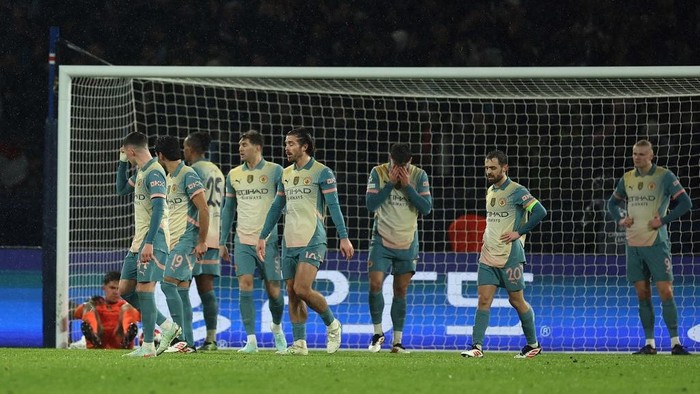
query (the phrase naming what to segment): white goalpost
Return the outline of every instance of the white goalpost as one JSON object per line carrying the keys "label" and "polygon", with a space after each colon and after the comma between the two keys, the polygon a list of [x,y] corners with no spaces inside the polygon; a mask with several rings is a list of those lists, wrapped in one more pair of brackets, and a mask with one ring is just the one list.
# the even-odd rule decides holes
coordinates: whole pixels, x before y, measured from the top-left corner
{"label": "white goalpost", "polygon": [[[254,128],[266,135],[265,158],[287,167],[282,149],[285,132],[300,125],[312,129],[317,145],[316,158],[336,171],[343,213],[358,254],[350,263],[337,256],[338,238],[329,219],[329,253],[319,273],[316,289],[322,292],[344,328],[343,349],[365,349],[373,331],[368,307],[367,255],[372,221],[363,201],[370,168],[387,160],[391,142],[407,142],[413,147],[414,163],[428,171],[434,203],[433,213],[419,219],[420,259],[409,292],[403,344],[409,349],[458,350],[470,343],[476,302],[476,274],[480,229],[485,211],[484,154],[493,149],[501,149],[510,157],[510,177],[529,188],[548,210],[547,218],[527,237],[526,296],[535,311],[539,340],[548,351],[630,351],[644,344],[634,289],[625,279],[624,235],[606,215],[604,203],[625,171],[631,169],[631,146],[641,138],[653,142],[658,163],[674,172],[695,201],[700,185],[700,67],[442,68],[183,67],[106,66],[60,66],[59,89],[56,268],[56,345],[63,348],[80,337],[79,324],[68,322],[68,306],[100,293],[100,280],[106,271],[119,270],[133,233],[133,201],[116,195],[115,184],[119,145],[127,133],[139,130],[153,139],[164,134],[183,138],[192,132],[205,131],[213,137],[209,157],[225,174],[239,163],[238,142],[241,133]],[[700,351],[700,228],[691,212],[670,225],[680,338],[690,351]],[[239,347],[246,341],[238,309],[238,288],[233,267],[225,264],[216,291],[220,304],[218,338],[223,347]],[[499,292],[493,306],[485,346],[494,350],[519,350],[524,342],[517,315],[510,306],[505,293]],[[261,346],[272,345],[267,305],[260,282],[255,280],[256,325]],[[324,347],[325,329],[320,319],[311,312],[307,328],[309,347]],[[391,337],[391,275],[384,284],[385,306],[383,326]],[[655,294],[657,340],[662,349],[671,348]],[[198,295],[193,288],[195,337],[201,341],[205,332]],[[291,340],[291,325],[285,309],[284,325]]]}

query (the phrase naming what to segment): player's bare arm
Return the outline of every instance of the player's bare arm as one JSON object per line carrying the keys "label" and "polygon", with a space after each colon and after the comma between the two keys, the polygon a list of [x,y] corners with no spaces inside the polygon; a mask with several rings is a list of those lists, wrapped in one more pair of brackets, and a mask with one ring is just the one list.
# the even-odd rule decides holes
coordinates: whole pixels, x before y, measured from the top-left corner
{"label": "player's bare arm", "polygon": [[662,220],[661,222],[661,218],[657,213],[648,223],[649,228],[652,229],[657,229],[664,225],[663,224]]}
{"label": "player's bare arm", "polygon": [[622,227],[624,228],[628,228],[632,226],[634,223],[634,218],[627,216],[629,217],[625,217],[619,220],[618,224]]}
{"label": "player's bare arm", "polygon": [[516,231],[510,231],[512,232],[507,232],[502,234],[500,238],[499,238],[501,242],[508,243],[512,242],[520,238],[522,236]]}
{"label": "player's bare arm", "polygon": [[[265,239],[259,239],[256,247],[257,255],[260,260],[264,261],[266,253],[265,254],[266,247],[266,243]],[[342,242],[341,240],[341,244],[342,246]]]}
{"label": "player's bare arm", "polygon": [[354,248],[351,242],[348,238],[345,238],[340,240],[340,249],[343,256],[349,261],[352,257],[354,254]]}
{"label": "player's bare arm", "polygon": [[145,263],[150,261],[154,258],[154,254],[153,245],[149,243],[145,243],[143,247],[140,254],[140,260]]}
{"label": "player's bare arm", "polygon": [[230,263],[231,262],[231,258],[229,252],[229,251],[226,245],[220,245],[219,248],[220,254],[222,259],[225,261]]}

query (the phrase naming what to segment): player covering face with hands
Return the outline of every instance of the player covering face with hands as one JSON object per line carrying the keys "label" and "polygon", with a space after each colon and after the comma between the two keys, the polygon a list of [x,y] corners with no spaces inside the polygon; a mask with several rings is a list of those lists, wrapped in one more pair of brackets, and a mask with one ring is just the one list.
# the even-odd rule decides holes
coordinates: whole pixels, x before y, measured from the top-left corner
{"label": "player covering face with hands", "polygon": [[393,327],[393,343],[391,349],[392,353],[408,353],[402,342],[407,306],[406,296],[411,279],[415,273],[419,250],[418,227],[418,217],[430,213],[432,206],[432,201],[427,173],[423,170],[411,164],[412,158],[410,147],[406,144],[397,143],[391,146],[389,161],[373,168],[369,177],[366,195],[366,205],[369,211],[374,212],[374,223],[368,263],[370,288],[369,295],[369,306],[374,332],[368,349],[372,352],[379,352],[384,341],[384,330],[382,326],[382,318],[385,302],[382,290],[385,276],[390,267],[393,277],[393,297],[391,301],[391,319]]}

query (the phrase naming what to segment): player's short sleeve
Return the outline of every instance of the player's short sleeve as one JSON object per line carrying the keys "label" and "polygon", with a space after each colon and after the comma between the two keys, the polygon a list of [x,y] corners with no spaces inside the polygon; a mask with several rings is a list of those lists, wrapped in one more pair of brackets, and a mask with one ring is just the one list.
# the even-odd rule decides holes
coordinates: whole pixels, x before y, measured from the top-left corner
{"label": "player's short sleeve", "polygon": [[429,195],[430,193],[430,185],[427,174],[424,170],[422,170],[416,186],[416,190],[418,194],[423,195]]}
{"label": "player's short sleeve", "polygon": [[283,169],[281,166],[277,165],[276,164],[275,168],[273,180],[274,181],[276,185],[278,185],[282,184]]}
{"label": "player's short sleeve", "polygon": [[375,167],[371,170],[367,183],[367,192],[378,192],[379,190],[379,175],[376,169],[376,167]]}
{"label": "player's short sleeve", "polygon": [[620,197],[625,198],[626,196],[625,186],[624,182],[624,178],[621,178],[618,182],[616,187],[615,190],[615,194],[619,196]]}
{"label": "player's short sleeve", "polygon": [[533,204],[537,202],[536,198],[532,196],[528,189],[522,186],[518,186],[511,196],[512,200],[515,204],[519,205],[525,208],[529,207]]}
{"label": "player's short sleeve", "polygon": [[199,193],[204,192],[204,186],[200,178],[195,171],[190,171],[184,175],[184,184],[186,192],[191,200],[195,195]]}
{"label": "player's short sleeve", "polygon": [[137,175],[135,174],[133,174],[128,180],[129,185],[132,187],[134,187],[136,185],[136,181]]}
{"label": "player's short sleeve", "polygon": [[194,165],[190,166],[199,177],[201,180],[205,179],[207,174],[206,173],[203,167],[199,166],[195,166]]}
{"label": "player's short sleeve", "polygon": [[284,181],[281,178],[277,183],[277,187],[276,189],[278,194],[284,195],[285,193]]}
{"label": "player's short sleeve", "polygon": [[668,195],[675,199],[680,193],[684,191],[684,188],[673,172],[667,171],[663,178],[664,188],[664,192]]}
{"label": "player's short sleeve", "polygon": [[151,198],[165,198],[166,194],[166,182],[165,178],[162,173],[156,170],[152,170],[147,174],[146,179],[146,186]]}
{"label": "player's short sleeve", "polygon": [[235,196],[235,191],[233,185],[233,180],[230,172],[226,177],[225,188],[225,197],[232,198],[236,197]]}
{"label": "player's short sleeve", "polygon": [[338,190],[337,189],[337,185],[335,176],[330,168],[324,168],[321,172],[319,176],[319,185],[322,191],[326,193]]}

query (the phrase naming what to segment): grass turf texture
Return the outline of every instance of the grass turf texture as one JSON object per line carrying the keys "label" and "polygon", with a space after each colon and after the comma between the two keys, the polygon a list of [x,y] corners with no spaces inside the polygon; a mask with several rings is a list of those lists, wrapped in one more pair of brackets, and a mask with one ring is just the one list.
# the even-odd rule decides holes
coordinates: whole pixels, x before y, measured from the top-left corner
{"label": "grass turf texture", "polygon": [[228,350],[191,354],[168,354],[152,359],[129,359],[120,356],[126,351],[35,349],[20,349],[0,348],[0,393],[169,393],[197,392],[256,393],[448,393],[457,392],[500,393],[677,393],[700,392],[700,360],[697,356],[674,357],[664,354],[653,356],[636,356],[619,354],[545,353],[532,359],[513,359],[514,353],[487,353],[483,359],[464,359],[456,352],[414,352],[408,355],[390,354],[387,350],[377,354],[357,351],[340,351],[333,356],[320,351],[312,351],[309,356],[279,356],[268,350],[248,356]]}

